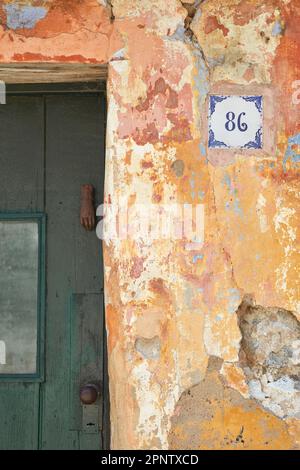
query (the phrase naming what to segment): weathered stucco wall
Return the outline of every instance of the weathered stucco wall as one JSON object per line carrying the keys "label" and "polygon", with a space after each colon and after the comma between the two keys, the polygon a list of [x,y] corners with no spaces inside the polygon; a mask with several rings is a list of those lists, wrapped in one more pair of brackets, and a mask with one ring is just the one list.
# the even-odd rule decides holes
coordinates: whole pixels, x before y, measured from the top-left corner
{"label": "weathered stucco wall", "polygon": [[[115,240],[105,245],[106,312],[109,337],[109,363],[111,398],[112,447],[118,449],[132,448],[213,449],[282,449],[299,448],[300,386],[300,308],[297,270],[299,266],[299,187],[297,183],[300,139],[299,98],[295,82],[300,79],[299,0],[211,0],[182,3],[178,0],[117,0],[110,2],[92,0],[32,1],[22,2],[0,1],[0,62],[32,61],[109,63],[107,155],[105,192],[107,202],[117,202],[120,197],[127,198],[129,205],[161,203],[205,204],[205,239],[202,248],[185,240],[156,240],[148,244],[143,240]],[[264,96],[264,147],[261,151],[217,150],[207,149],[207,99],[210,92],[222,94],[260,94]]]}

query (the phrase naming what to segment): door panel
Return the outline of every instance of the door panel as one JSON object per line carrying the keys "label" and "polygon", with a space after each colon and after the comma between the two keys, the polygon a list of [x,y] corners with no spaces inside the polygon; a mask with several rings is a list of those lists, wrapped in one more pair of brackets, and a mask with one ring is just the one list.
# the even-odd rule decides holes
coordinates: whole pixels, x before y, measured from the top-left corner
{"label": "door panel", "polygon": [[43,98],[36,96],[8,96],[6,105],[0,105],[0,161],[1,165],[0,180],[0,212],[9,211],[43,211],[44,207],[44,109]]}
{"label": "door panel", "polygon": [[33,450],[38,448],[39,406],[39,384],[25,383],[0,383],[0,414],[1,418],[0,431],[0,450]]}
{"label": "door panel", "polygon": [[[46,211],[48,220],[47,271],[47,306],[46,329],[47,333],[46,352],[47,363],[46,382],[43,386],[43,414],[41,447],[47,449],[58,448],[80,449],[80,434],[69,428],[70,404],[69,400],[70,372],[70,336],[69,311],[72,295],[77,293],[100,292],[103,282],[101,276],[100,243],[94,232],[88,233],[79,225],[80,185],[88,182],[100,189],[95,196],[100,203],[103,180],[103,167],[104,143],[103,139],[104,131],[103,98],[90,96],[66,96],[63,101],[61,96],[49,96],[46,100],[46,150]],[[98,336],[99,344],[103,345],[103,327]],[[79,389],[73,391],[78,398]],[[99,443],[102,437],[99,429]]]}
{"label": "door panel", "polygon": [[[38,95],[18,96],[9,96],[6,105],[0,106],[0,212],[45,213],[47,218],[46,243],[46,297],[45,380],[40,383],[26,382],[10,383],[0,374],[0,449],[68,449],[101,448],[106,431],[102,424],[103,397],[108,391],[101,389],[100,398],[97,402],[99,423],[93,427],[90,417],[96,417],[91,408],[85,410],[79,399],[79,388],[86,381],[98,381],[103,389],[103,353],[104,349],[102,256],[101,245],[94,232],[86,232],[79,224],[80,196],[80,186],[88,182],[96,187],[96,205],[102,201],[104,164],[105,97],[101,94],[39,94]],[[0,291],[0,315],[4,313]],[[0,276],[3,269],[0,255]]]}
{"label": "door panel", "polygon": [[[78,399],[78,391],[84,384],[95,383],[95,376],[99,378],[103,377],[103,348],[95,332],[103,329],[104,318],[103,313],[103,294],[76,294],[72,296],[70,309],[71,341],[70,361],[71,366],[70,389],[70,410],[74,410],[70,413],[70,429],[78,432],[80,448],[93,449],[99,439],[99,434],[102,430],[103,414],[103,395],[101,394],[100,398],[96,404],[92,405],[82,406]],[[103,390],[103,383],[99,379],[96,383]]]}

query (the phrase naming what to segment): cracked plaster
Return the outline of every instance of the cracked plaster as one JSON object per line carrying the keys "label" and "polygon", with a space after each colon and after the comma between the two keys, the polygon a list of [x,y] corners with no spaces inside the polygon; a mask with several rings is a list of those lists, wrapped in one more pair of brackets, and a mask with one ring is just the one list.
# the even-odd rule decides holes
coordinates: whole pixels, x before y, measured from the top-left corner
{"label": "cracked plaster", "polygon": [[[299,132],[299,108],[291,102],[293,82],[299,78],[299,6],[297,1],[226,0],[198,2],[195,9],[190,1],[102,1],[42,1],[48,12],[44,18],[35,18],[33,27],[17,27],[16,18],[7,19],[4,7],[17,2],[0,1],[0,62],[61,62],[110,63],[108,85],[108,117],[105,195],[110,202],[128,194],[130,203],[200,203],[205,205],[205,241],[201,250],[187,251],[184,241],[156,241],[150,245],[133,241],[116,241],[105,246],[106,317],[109,336],[109,367],[111,392],[112,449],[154,449],[181,448],[185,445],[187,428],[194,448],[201,448],[204,435],[207,448],[232,447],[275,447],[294,448],[298,446],[299,423],[291,413],[281,416],[273,409],[266,410],[256,383],[252,383],[240,363],[241,334],[236,313],[245,294],[249,292],[258,304],[267,309],[275,307],[288,310],[299,319],[299,292],[296,284],[299,255],[296,243],[299,224],[296,209],[299,196],[296,183],[297,136]],[[207,93],[222,86],[268,93],[279,109],[278,113],[270,106],[269,113],[276,125],[268,121],[267,130],[275,143],[260,154],[235,152],[214,158],[207,152],[205,131]],[[224,417],[215,417],[212,433],[210,421],[195,411],[195,406],[184,409],[184,418],[178,408],[192,387],[204,388],[210,370],[207,365],[211,357],[218,357],[222,363],[215,373],[213,395],[226,387],[226,395],[217,398],[219,408],[223,409],[227,420],[224,429]],[[149,350],[147,339],[159,338],[160,352]],[[243,427],[236,425],[235,418],[237,411]],[[291,145],[292,158],[283,158]],[[24,2],[33,7],[41,3],[32,1]],[[140,337],[140,348],[144,355],[134,346]]]}

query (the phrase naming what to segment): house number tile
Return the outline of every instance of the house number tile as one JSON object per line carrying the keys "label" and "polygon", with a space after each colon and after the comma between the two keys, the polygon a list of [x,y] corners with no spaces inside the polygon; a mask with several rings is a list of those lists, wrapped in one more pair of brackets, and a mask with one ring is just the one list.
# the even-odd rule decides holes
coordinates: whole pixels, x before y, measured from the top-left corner
{"label": "house number tile", "polygon": [[263,136],[263,96],[230,96],[210,95],[209,100],[209,115],[208,138],[208,148],[230,148],[253,149],[261,149]]}

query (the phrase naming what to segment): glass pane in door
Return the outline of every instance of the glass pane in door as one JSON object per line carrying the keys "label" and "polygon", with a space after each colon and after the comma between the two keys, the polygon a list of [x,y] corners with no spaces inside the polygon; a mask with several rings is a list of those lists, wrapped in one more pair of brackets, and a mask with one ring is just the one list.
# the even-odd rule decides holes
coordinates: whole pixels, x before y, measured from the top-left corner
{"label": "glass pane in door", "polygon": [[38,319],[39,273],[39,225],[37,220],[0,220],[0,374],[35,374],[37,367],[37,341]]}

